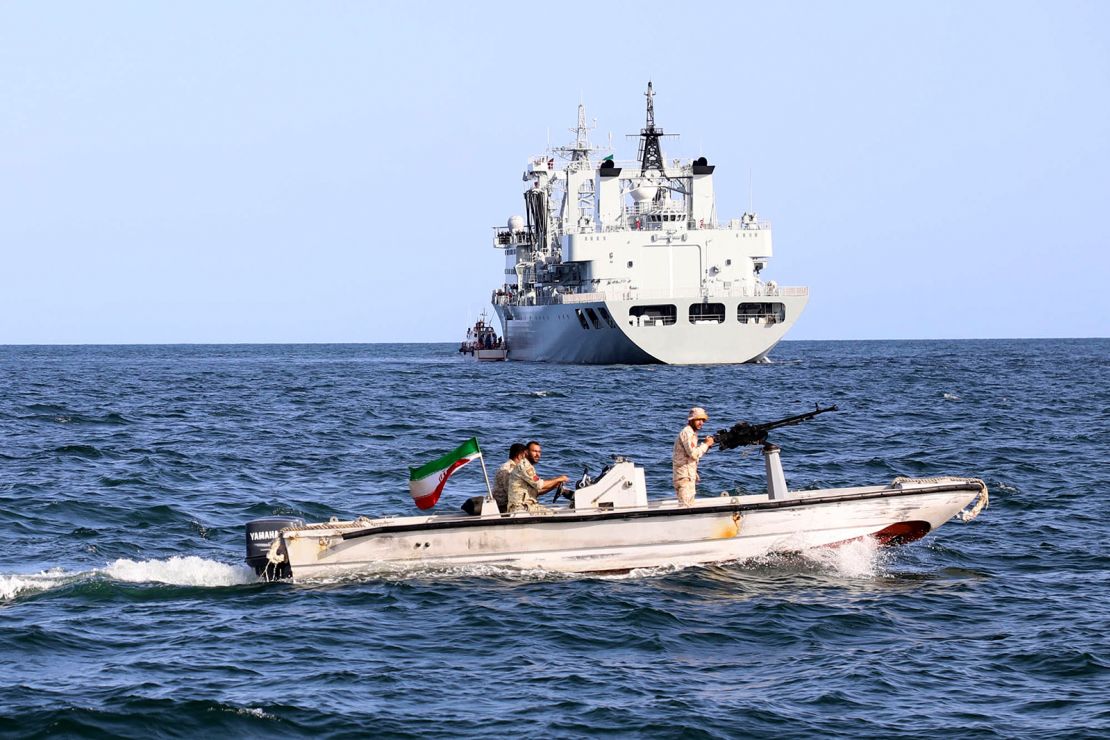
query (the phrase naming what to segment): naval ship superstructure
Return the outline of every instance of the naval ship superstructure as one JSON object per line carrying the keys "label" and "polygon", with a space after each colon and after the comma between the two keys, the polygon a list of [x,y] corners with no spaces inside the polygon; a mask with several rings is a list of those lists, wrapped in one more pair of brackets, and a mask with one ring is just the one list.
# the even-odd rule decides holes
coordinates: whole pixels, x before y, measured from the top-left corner
{"label": "naval ship superstructure", "polygon": [[718,364],[766,361],[767,354],[797,320],[808,301],[808,287],[783,287],[759,277],[772,254],[771,225],[751,212],[721,224],[718,219],[713,184],[714,167],[704,158],[664,161],[660,143],[665,133],[655,125],[652,84],[648,82],[646,126],[640,131],[637,161],[616,161],[612,154],[595,161],[602,149],[590,145],[584,107],[579,105],[575,142],[531,159],[525,172],[525,216],[510,217],[506,227],[494,227],[494,246],[505,253],[505,280],[492,296],[512,360],[592,364]]}

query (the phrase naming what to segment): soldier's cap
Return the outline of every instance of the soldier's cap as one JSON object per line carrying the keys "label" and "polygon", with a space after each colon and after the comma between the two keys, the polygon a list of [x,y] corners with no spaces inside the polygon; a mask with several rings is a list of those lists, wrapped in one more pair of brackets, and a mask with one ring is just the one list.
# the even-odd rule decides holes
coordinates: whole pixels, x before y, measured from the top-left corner
{"label": "soldier's cap", "polygon": [[709,419],[708,415],[704,409],[700,407],[695,407],[690,410],[687,421],[691,422],[698,419],[705,421]]}

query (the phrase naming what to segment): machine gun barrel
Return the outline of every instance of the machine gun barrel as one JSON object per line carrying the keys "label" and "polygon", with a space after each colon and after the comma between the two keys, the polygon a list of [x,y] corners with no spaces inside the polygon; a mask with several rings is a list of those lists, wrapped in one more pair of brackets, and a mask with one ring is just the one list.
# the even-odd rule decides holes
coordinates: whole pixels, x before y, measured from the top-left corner
{"label": "machine gun barrel", "polygon": [[755,445],[765,443],[768,432],[774,429],[800,423],[811,419],[822,413],[839,410],[836,405],[823,408],[817,404],[814,411],[804,413],[769,422],[757,424],[750,424],[746,422],[741,422],[728,429],[718,430],[715,436],[715,440],[721,450],[727,450],[746,445]]}

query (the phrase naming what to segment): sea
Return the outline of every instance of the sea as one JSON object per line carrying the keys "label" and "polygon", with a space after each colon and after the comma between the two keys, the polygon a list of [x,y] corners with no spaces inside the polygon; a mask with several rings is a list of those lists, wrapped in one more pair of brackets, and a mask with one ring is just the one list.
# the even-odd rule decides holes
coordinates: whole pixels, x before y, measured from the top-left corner
{"label": "sea", "polygon": [[[579,366],[472,362],[448,344],[94,346],[5,346],[0,356],[0,737],[629,738],[867,737],[1040,738],[1110,737],[1110,475],[1110,339],[783,342],[767,364],[730,366]],[[243,562],[245,521],[279,513],[310,519],[414,513],[407,471],[476,436],[492,469],[516,440],[542,442],[541,476],[597,471],[619,454],[645,467],[650,497],[669,497],[671,447],[691,405],[708,409],[707,430],[801,413],[819,403],[839,410],[773,433],[792,489],[884,484],[899,476],[959,475],[984,479],[991,503],[973,522],[950,522],[917,543],[893,549],[862,542],[814,553],[596,577],[496,568],[405,569],[294,583],[260,583]],[[765,484],[760,454],[712,451],[701,463],[700,496],[761,491]],[[486,489],[480,465],[470,464],[452,476],[435,512],[449,512]]]}

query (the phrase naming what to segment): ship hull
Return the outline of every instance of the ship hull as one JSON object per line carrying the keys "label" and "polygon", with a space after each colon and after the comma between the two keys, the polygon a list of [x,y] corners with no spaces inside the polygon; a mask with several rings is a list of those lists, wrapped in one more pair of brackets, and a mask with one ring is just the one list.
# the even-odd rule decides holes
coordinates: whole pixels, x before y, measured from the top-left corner
{"label": "ship hull", "polygon": [[[509,348],[509,360],[577,364],[733,364],[761,361],[794,324],[804,309],[809,296],[797,295],[744,300],[773,301],[784,305],[784,318],[772,322],[765,318],[742,323],[735,317],[739,299],[673,298],[654,302],[677,306],[674,323],[645,323],[633,317],[633,312],[648,301],[604,300],[533,306],[495,305]],[[719,323],[708,321],[692,322],[685,307],[699,304],[705,300],[725,304],[725,320]]]}
{"label": "ship hull", "polygon": [[794,553],[871,537],[886,545],[916,540],[950,520],[981,495],[979,486],[962,479],[923,485],[838,489],[792,494],[787,500],[772,500],[765,496],[741,496],[700,499],[688,508],[669,500],[639,507],[580,513],[568,508],[550,516],[518,515],[410,517],[307,527],[283,532],[283,544],[294,579],[372,572],[415,566],[423,568],[487,565],[577,573],[616,571],[659,566],[679,566],[742,560],[778,553]]}

